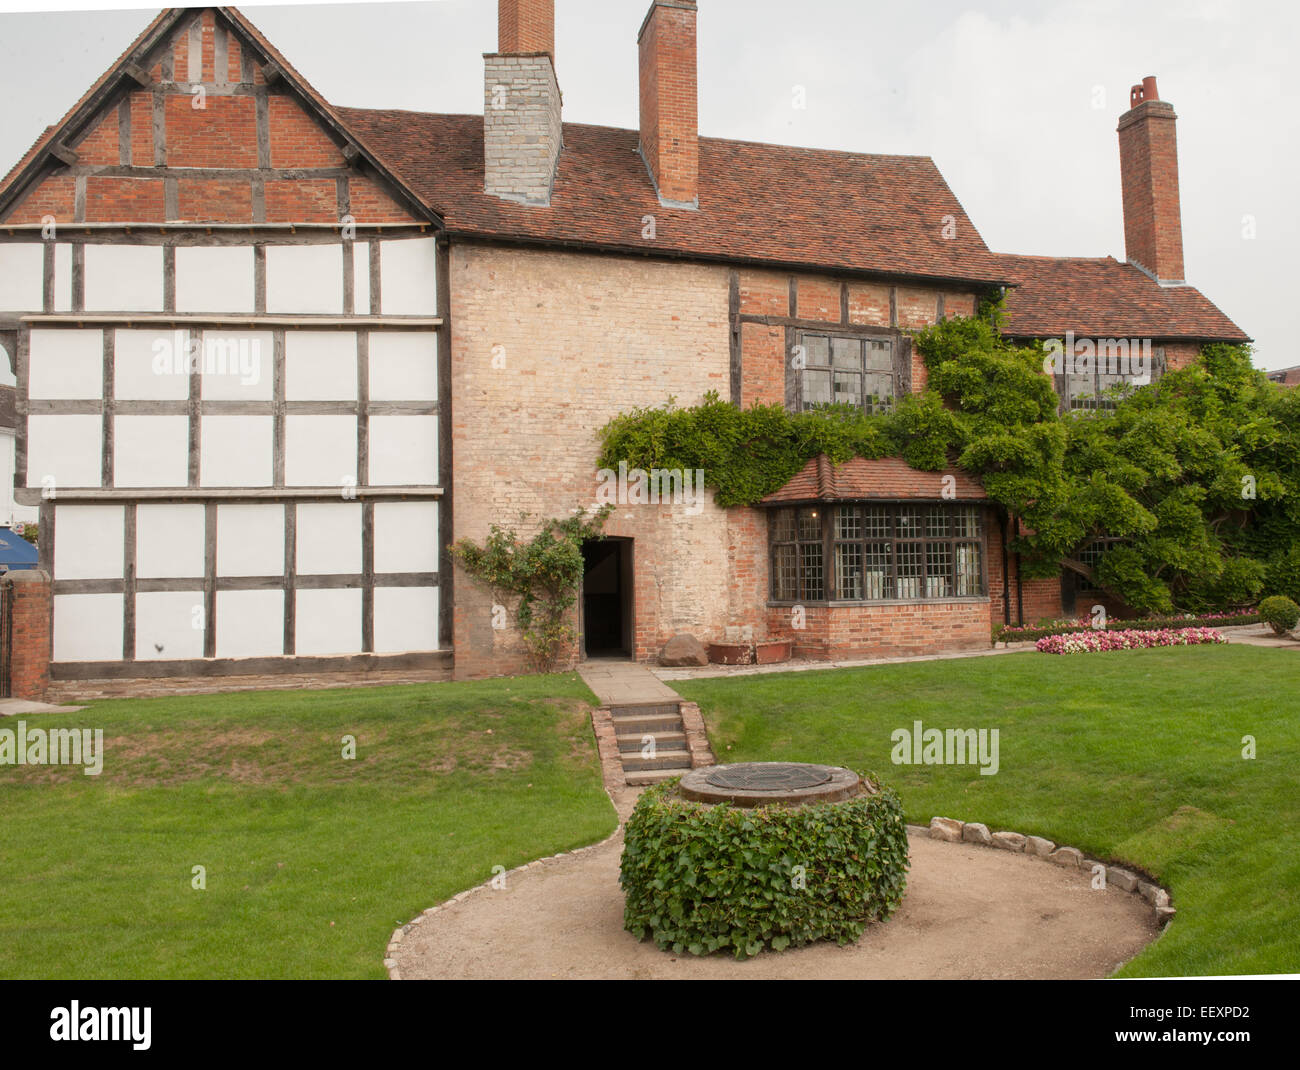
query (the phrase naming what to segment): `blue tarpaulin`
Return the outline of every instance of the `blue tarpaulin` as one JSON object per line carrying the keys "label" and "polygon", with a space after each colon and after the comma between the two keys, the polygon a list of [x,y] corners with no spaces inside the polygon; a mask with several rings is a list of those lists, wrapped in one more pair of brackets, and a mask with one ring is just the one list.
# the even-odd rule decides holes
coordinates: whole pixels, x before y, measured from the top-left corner
{"label": "blue tarpaulin", "polygon": [[0,569],[9,570],[32,569],[38,566],[38,549],[25,539],[8,528],[0,528]]}

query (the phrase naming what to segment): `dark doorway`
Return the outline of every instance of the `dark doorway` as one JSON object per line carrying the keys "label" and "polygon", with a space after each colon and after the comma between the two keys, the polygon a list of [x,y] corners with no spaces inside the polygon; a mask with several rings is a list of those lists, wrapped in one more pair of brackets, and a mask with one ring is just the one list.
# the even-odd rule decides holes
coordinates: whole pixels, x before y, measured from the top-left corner
{"label": "dark doorway", "polygon": [[583,633],[583,653],[589,657],[632,657],[632,539],[606,538],[598,540],[588,540],[583,543],[584,573],[582,593]]}

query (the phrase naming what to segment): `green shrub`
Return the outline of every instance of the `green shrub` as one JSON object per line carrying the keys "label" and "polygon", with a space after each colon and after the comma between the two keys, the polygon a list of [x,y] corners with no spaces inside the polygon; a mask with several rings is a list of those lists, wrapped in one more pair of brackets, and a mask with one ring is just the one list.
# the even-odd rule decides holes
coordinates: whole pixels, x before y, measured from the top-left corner
{"label": "green shrub", "polygon": [[1266,623],[1270,625],[1275,633],[1281,635],[1292,631],[1300,621],[1300,605],[1285,596],[1270,596],[1261,602],[1259,608],[1259,617]]}
{"label": "green shrub", "polygon": [[675,779],[645,791],[627,824],[620,880],[626,895],[625,928],[641,940],[651,936],[660,949],[699,955],[730,948],[738,959],[832,937],[842,944],[857,941],[869,921],[887,919],[897,907],[905,891],[908,845],[901,804],[892,789],[878,790],[841,802],[788,807],[776,805],[749,809],[697,803],[680,797]]}

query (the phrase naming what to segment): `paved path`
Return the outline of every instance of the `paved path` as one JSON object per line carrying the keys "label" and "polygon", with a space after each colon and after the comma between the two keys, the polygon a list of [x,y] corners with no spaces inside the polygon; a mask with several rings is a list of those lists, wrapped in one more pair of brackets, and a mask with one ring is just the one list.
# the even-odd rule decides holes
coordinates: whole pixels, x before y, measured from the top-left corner
{"label": "paved path", "polygon": [[86,708],[82,706],[67,706],[17,699],[0,699],[0,717],[25,715],[41,713],[61,713],[73,712]]}
{"label": "paved path", "polygon": [[636,705],[680,702],[680,696],[646,667],[630,661],[616,660],[590,660],[579,664],[578,672],[603,705]]}

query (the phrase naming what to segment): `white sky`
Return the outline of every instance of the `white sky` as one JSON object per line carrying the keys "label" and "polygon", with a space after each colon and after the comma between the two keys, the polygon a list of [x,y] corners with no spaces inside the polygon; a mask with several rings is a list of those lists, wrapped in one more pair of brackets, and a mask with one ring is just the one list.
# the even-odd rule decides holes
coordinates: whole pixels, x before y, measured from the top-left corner
{"label": "white sky", "polygon": [[[1194,0],[1135,3],[1131,0],[925,0],[921,4],[851,0],[699,0],[700,125],[702,134],[855,151],[931,155],[987,242],[997,252],[1124,257],[1116,121],[1127,106],[1128,88],[1149,73],[1158,76],[1160,95],[1177,107],[1186,277],[1256,340],[1258,365],[1273,368],[1300,364],[1287,322],[1294,309],[1281,301],[1300,231],[1293,195],[1300,145],[1300,90],[1288,67],[1300,38],[1300,5],[1278,0]],[[482,54],[496,48],[496,0],[442,0],[438,2],[244,7],[251,18],[329,101],[344,105],[471,113],[482,111]],[[39,11],[35,0],[1,0],[0,174],[90,86],[159,9],[87,2],[96,12]],[[567,121],[637,126],[636,34],[650,0],[557,0],[557,67]],[[792,107],[795,86],[806,88],[806,109]],[[1254,217],[1255,238],[1242,237],[1245,216]]]}

